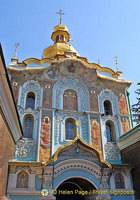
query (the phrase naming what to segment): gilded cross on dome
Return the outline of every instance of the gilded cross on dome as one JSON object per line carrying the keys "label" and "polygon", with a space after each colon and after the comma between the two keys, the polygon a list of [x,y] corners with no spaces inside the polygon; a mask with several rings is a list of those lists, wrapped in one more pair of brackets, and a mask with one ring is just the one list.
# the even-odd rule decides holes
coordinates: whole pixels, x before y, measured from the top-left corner
{"label": "gilded cross on dome", "polygon": [[97,63],[98,61],[98,65],[100,65],[100,61],[101,61],[98,57]]}
{"label": "gilded cross on dome", "polygon": [[114,58],[116,61],[117,72],[118,70],[119,72],[118,65],[118,56],[114,56]]}
{"label": "gilded cross on dome", "polygon": [[62,24],[62,15],[64,15],[63,11],[60,9],[60,11],[56,13],[59,14],[60,14],[60,24]]}
{"label": "gilded cross on dome", "polygon": [[17,48],[19,45],[19,43],[16,43],[15,46],[16,47],[15,52],[14,58],[16,59],[17,57]]}

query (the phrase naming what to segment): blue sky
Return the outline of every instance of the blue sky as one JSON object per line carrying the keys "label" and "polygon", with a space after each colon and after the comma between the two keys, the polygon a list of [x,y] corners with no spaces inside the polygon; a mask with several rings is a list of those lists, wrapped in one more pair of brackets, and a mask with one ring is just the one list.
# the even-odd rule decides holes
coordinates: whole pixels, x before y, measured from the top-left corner
{"label": "blue sky", "polygon": [[124,79],[136,82],[128,89],[131,94],[130,99],[133,105],[136,101],[136,96],[134,92],[138,87],[136,83],[140,82],[139,75],[140,77],[140,59],[140,4],[140,0],[84,0],[55,0],[51,1],[47,0],[0,0],[0,41],[2,45],[7,67],[9,64],[11,59],[14,55],[15,48],[14,44],[18,42],[20,45],[18,48],[18,58],[20,62],[28,58],[33,57],[41,59],[43,49],[52,44],[51,35],[54,26],[59,25],[59,16],[55,13],[61,9],[66,13],[63,17],[63,23],[68,27],[71,38],[75,42],[71,43],[81,56],[86,57],[88,61],[97,63],[98,58],[101,60],[100,63],[102,67],[109,67],[116,71],[114,56],[118,56],[118,60],[119,70],[123,72]]}

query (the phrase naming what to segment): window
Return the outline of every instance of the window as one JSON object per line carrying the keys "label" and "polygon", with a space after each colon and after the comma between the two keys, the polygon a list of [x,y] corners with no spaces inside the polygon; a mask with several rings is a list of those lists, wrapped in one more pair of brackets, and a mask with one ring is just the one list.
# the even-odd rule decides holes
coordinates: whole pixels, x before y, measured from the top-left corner
{"label": "window", "polygon": [[32,138],[33,130],[33,125],[34,121],[32,115],[26,115],[24,119],[23,129],[24,131],[24,137],[28,138]]}
{"label": "window", "polygon": [[19,188],[28,188],[28,177],[29,179],[28,173],[27,173],[23,171],[22,171],[18,173],[17,178],[17,182],[16,187]]}
{"label": "window", "polygon": [[106,132],[107,142],[115,142],[116,138],[115,140],[116,137],[115,136],[115,131],[113,122],[109,121],[106,123]]}
{"label": "window", "polygon": [[116,189],[125,189],[124,178],[121,174],[117,174],[115,177],[115,185]]}
{"label": "window", "polygon": [[56,38],[56,42],[59,41],[59,35],[57,35]]}
{"label": "window", "polygon": [[105,115],[112,115],[112,109],[111,102],[107,100],[105,100],[104,103],[104,109]]}
{"label": "window", "polygon": [[26,106],[26,108],[30,108],[34,109],[35,103],[35,94],[31,92],[30,91],[27,95]]}
{"label": "window", "polygon": [[74,91],[70,89],[66,90],[65,91],[63,97],[63,108],[67,110],[78,110],[77,96],[75,91]]}
{"label": "window", "polygon": [[70,118],[66,120],[65,127],[66,136],[66,140],[73,140],[76,136],[76,129],[75,120]]}
{"label": "window", "polygon": [[60,41],[64,41],[64,36],[62,34],[60,37]]}

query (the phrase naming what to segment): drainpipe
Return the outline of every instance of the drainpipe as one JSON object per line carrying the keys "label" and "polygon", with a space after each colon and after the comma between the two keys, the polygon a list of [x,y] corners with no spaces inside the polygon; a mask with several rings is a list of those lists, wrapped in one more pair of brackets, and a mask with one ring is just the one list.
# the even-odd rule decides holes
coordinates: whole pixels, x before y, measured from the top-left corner
{"label": "drainpipe", "polygon": [[132,128],[133,128],[133,124],[132,113],[130,103],[130,97],[129,99],[130,93],[128,91],[126,92],[127,96],[128,102],[130,115]]}

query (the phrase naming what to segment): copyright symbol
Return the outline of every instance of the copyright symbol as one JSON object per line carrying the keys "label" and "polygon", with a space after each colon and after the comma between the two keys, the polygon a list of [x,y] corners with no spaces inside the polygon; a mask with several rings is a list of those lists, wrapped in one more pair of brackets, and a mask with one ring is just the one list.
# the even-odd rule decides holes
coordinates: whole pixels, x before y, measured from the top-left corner
{"label": "copyright symbol", "polygon": [[53,190],[53,194],[57,194],[57,190]]}

